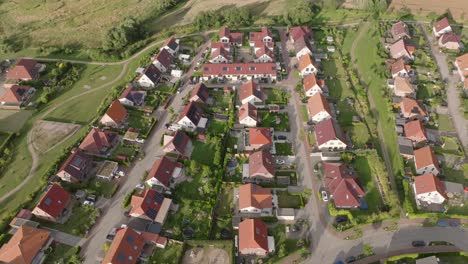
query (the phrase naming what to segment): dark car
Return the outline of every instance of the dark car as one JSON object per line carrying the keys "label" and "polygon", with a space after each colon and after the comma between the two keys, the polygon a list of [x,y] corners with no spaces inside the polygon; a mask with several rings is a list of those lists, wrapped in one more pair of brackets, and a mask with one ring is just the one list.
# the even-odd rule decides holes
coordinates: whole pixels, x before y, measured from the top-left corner
{"label": "dark car", "polygon": [[335,224],[343,224],[348,222],[348,217],[345,215],[340,215],[336,216],[334,220]]}
{"label": "dark car", "polygon": [[280,140],[286,140],[287,138],[287,137],[283,135],[279,135],[277,138]]}
{"label": "dark car", "polygon": [[356,261],[356,257],[352,256],[348,256],[350,257],[346,258],[346,263],[351,263]]}
{"label": "dark car", "polygon": [[423,241],[413,241],[412,244],[413,247],[422,247],[426,246],[426,243]]}

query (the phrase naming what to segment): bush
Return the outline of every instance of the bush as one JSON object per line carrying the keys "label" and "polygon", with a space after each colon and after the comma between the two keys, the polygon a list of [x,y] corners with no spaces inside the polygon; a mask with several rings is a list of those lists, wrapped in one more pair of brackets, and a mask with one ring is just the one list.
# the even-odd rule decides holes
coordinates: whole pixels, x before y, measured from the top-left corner
{"label": "bush", "polygon": [[125,209],[130,205],[131,200],[132,196],[136,193],[136,189],[134,189],[134,190],[125,196],[122,204],[122,208]]}

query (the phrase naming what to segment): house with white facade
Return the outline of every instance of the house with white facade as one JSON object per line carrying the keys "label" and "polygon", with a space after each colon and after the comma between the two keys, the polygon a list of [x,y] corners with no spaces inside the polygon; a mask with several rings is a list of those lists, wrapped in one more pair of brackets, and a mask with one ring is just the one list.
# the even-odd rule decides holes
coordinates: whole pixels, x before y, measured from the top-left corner
{"label": "house with white facade", "polygon": [[151,169],[148,173],[148,175],[146,179],[146,183],[151,186],[160,186],[165,189],[169,189],[170,187],[171,180],[178,177],[182,172],[182,164],[172,160],[165,156],[163,158],[156,160]]}
{"label": "house with white facade", "polygon": [[296,58],[298,58],[298,59],[305,55],[309,55],[312,56],[312,49],[310,44],[310,40],[304,37],[300,37],[293,43],[295,54],[296,52]]}
{"label": "house with white facade", "polygon": [[271,33],[268,27],[262,27],[260,32],[250,32],[249,37],[249,43],[251,47],[254,47],[256,42],[262,42],[266,43],[269,42],[273,42],[273,38]]}
{"label": "house with white facade", "polygon": [[324,96],[320,93],[316,93],[315,95],[311,96],[308,100],[307,106],[309,119],[315,123],[319,123],[325,120],[332,118],[332,114],[328,103]]}
{"label": "house with white facade", "polygon": [[161,73],[159,69],[153,64],[150,64],[142,73],[138,79],[137,82],[141,87],[150,88],[152,88],[156,86],[156,85],[159,81],[161,77]]}
{"label": "house with white facade", "polygon": [[303,86],[305,94],[307,97],[311,97],[317,93],[323,94],[325,85],[325,81],[323,80],[317,79],[317,77],[313,74],[308,74],[303,80]]}
{"label": "house with white facade", "polygon": [[161,49],[166,49],[172,56],[176,56],[179,51],[180,45],[179,46],[180,40],[172,36],[165,42]]}
{"label": "house with white facade", "polygon": [[240,213],[245,213],[263,215],[271,215],[273,210],[273,199],[272,190],[268,188],[264,188],[255,184],[250,183],[239,186],[238,191],[237,197],[238,203],[238,208]]}
{"label": "house with white facade", "polygon": [[250,103],[256,105],[265,103],[264,102],[265,97],[263,89],[257,83],[253,81],[248,81],[241,86],[239,90],[239,98],[242,104]]}
{"label": "house with white facade", "polygon": [[448,199],[446,193],[445,185],[432,173],[428,173],[420,176],[416,176],[414,179],[413,187],[416,201],[418,205],[425,204],[442,204]]}
{"label": "house with white facade", "polygon": [[299,69],[300,74],[303,78],[308,75],[311,74],[317,74],[318,70],[318,69],[313,60],[312,56],[311,56],[307,54],[299,58],[298,71]]}
{"label": "house with white facade", "polygon": [[414,159],[416,171],[418,175],[426,174],[431,173],[435,175],[436,176],[441,173],[441,170],[437,158],[429,145],[414,151]]}
{"label": "house with white facade", "polygon": [[239,123],[247,127],[256,127],[259,120],[256,107],[251,104],[251,103],[247,103],[242,105],[239,109],[238,114]]}
{"label": "house with white facade", "polygon": [[330,152],[338,151],[342,151],[346,149],[347,145],[344,134],[341,128],[335,120],[331,119],[326,119],[316,125],[314,130],[316,141],[317,146],[321,151]]}
{"label": "house with white facade", "polygon": [[155,57],[153,60],[152,64],[161,72],[166,72],[170,69],[170,65],[171,65],[174,59],[174,58],[168,50],[169,49],[162,49]]}
{"label": "house with white facade", "polygon": [[185,106],[184,110],[182,112],[179,116],[177,123],[179,125],[183,128],[191,130],[197,129],[195,128],[199,127],[205,127],[207,119],[202,117],[203,113],[203,110],[194,102],[190,102],[189,104]]}
{"label": "house with white facade", "polygon": [[236,240],[238,243],[237,248],[240,255],[247,255],[251,256],[264,257],[271,253],[275,251],[275,244],[273,236],[268,236],[268,231],[266,225],[262,220],[258,219],[246,219],[239,224],[239,234]]}
{"label": "house with white facade", "polygon": [[445,17],[440,20],[434,23],[433,28],[433,32],[435,37],[439,37],[444,34],[451,32],[452,32],[452,29],[447,18]]}

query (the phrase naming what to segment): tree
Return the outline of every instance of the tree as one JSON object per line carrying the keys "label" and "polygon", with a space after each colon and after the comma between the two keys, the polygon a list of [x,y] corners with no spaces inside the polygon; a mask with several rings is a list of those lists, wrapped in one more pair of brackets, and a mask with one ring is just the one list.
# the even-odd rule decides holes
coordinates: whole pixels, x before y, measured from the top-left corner
{"label": "tree", "polygon": [[366,256],[370,256],[374,255],[374,251],[373,247],[369,244],[364,244],[363,247],[363,254]]}
{"label": "tree", "polygon": [[140,24],[136,19],[130,17],[125,19],[118,25],[113,27],[106,33],[103,45],[103,49],[106,51],[120,51],[128,45],[142,38],[144,33]]}
{"label": "tree", "polygon": [[223,13],[222,12],[224,18],[225,24],[230,27],[237,27],[249,25],[253,22],[252,19],[250,12],[247,8],[243,7],[240,8],[234,7],[226,9]]}
{"label": "tree", "polygon": [[311,21],[313,17],[313,14],[310,1],[304,0],[295,0],[288,2],[288,7],[285,12],[284,17],[285,21],[290,25],[294,25],[305,24]]}

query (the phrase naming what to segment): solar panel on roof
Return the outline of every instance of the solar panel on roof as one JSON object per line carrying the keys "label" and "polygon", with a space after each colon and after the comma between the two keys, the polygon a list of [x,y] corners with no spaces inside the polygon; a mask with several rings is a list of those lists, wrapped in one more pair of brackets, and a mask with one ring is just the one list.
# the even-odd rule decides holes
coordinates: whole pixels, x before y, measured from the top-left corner
{"label": "solar panel on roof", "polygon": [[47,197],[45,201],[44,202],[45,204],[49,206],[50,204],[51,206],[52,200],[52,199],[48,197],[48,199]]}
{"label": "solar panel on roof", "polygon": [[204,67],[204,70],[207,71],[209,70],[209,67]]}
{"label": "solar panel on roof", "polygon": [[227,67],[223,67],[222,69],[223,71],[227,71],[228,68]]}
{"label": "solar panel on roof", "polygon": [[250,70],[254,71],[256,69],[255,66],[251,66],[250,69]]}
{"label": "solar panel on roof", "polygon": [[117,258],[119,261],[123,262],[125,260],[125,256],[121,253],[118,253]]}
{"label": "solar panel on roof", "polygon": [[146,198],[145,201],[148,205],[149,204],[153,201],[149,198]]}
{"label": "solar panel on roof", "polygon": [[148,208],[147,212],[146,213],[150,218],[154,219],[156,217],[157,213],[157,211],[152,208]]}
{"label": "solar panel on roof", "polygon": [[238,72],[239,71],[241,70],[241,66],[240,68],[239,66],[235,68]]}
{"label": "solar panel on roof", "polygon": [[135,240],[135,238],[133,236],[129,235],[126,237],[126,241],[129,243],[133,243]]}

